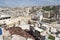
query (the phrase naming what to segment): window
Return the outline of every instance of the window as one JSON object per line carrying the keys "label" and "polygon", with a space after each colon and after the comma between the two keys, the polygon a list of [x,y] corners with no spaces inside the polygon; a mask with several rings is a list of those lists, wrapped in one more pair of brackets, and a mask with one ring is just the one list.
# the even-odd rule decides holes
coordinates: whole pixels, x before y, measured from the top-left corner
{"label": "window", "polygon": [[10,17],[2,17],[4,18],[0,18],[0,20],[12,18]]}

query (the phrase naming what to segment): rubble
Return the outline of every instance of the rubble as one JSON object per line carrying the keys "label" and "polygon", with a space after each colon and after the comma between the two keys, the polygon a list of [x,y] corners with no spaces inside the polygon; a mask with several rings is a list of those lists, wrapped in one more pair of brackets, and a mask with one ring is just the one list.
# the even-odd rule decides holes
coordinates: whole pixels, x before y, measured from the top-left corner
{"label": "rubble", "polygon": [[33,36],[23,30],[19,27],[12,27],[7,29],[5,30],[7,30],[12,34],[10,35],[15,35],[13,34],[19,35],[28,39],[29,38],[33,38],[31,39],[35,40]]}

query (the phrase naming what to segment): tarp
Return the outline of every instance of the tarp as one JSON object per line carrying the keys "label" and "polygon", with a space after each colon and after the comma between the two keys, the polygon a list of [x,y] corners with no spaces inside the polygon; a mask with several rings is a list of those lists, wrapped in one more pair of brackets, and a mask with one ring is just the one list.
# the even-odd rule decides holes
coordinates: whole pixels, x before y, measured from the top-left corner
{"label": "tarp", "polygon": [[0,27],[0,35],[2,35],[2,29]]}

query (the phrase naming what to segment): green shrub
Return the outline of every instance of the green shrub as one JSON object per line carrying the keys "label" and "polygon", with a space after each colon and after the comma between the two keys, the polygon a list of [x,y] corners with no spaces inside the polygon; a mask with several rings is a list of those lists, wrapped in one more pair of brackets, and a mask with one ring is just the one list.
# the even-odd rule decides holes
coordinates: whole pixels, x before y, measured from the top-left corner
{"label": "green shrub", "polygon": [[51,35],[50,34],[48,38],[52,40],[55,40],[55,37]]}
{"label": "green shrub", "polygon": [[46,11],[56,10],[56,9],[53,5],[53,7],[48,6],[46,7],[41,8]]}

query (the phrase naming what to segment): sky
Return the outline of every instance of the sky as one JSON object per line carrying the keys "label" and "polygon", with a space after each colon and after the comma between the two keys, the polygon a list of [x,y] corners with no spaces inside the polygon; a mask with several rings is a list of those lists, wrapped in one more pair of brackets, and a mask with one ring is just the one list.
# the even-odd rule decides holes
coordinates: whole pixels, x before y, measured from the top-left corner
{"label": "sky", "polygon": [[36,6],[34,5],[39,6],[52,5],[60,5],[60,0],[0,0],[0,6],[2,6],[13,7],[26,6]]}

